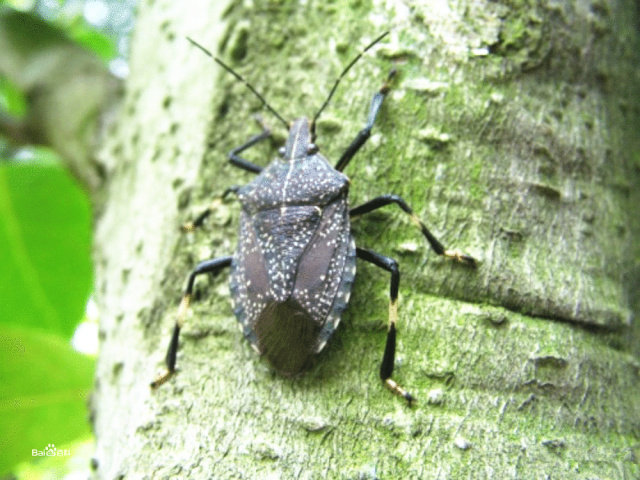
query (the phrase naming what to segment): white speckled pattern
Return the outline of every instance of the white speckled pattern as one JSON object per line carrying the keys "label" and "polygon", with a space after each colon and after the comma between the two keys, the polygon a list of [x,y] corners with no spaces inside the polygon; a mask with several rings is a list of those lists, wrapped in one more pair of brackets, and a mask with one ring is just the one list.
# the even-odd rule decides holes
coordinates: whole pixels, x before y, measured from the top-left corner
{"label": "white speckled pattern", "polygon": [[280,373],[293,375],[300,371],[310,356],[321,350],[337,326],[348,301],[355,274],[355,243],[351,237],[347,198],[349,185],[347,177],[333,168],[321,154],[308,154],[310,138],[308,121],[302,117],[292,125],[283,160],[274,161],[253,181],[237,191],[243,210],[241,216],[239,242],[231,267],[230,284],[235,314],[252,346],[268,359]]}

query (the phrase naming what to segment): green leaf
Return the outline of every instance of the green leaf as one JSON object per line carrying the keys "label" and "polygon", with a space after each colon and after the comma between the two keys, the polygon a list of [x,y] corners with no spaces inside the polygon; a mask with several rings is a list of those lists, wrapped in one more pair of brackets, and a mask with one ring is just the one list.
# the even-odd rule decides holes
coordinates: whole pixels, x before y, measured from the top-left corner
{"label": "green leaf", "polygon": [[57,333],[63,338],[70,339],[83,313],[91,286],[90,237],[90,209],[85,195],[65,171],[56,165],[31,163],[27,164],[0,164],[0,311],[0,324],[36,328]]}
{"label": "green leaf", "polygon": [[8,8],[0,8],[0,30],[4,31],[7,41],[11,43],[13,48],[25,55],[37,55],[43,51],[50,49],[56,46],[69,44],[71,40],[100,57],[105,62],[114,59],[117,54],[116,40],[100,32],[88,25],[80,14],[70,18],[61,15],[52,22],[45,21],[35,13],[18,11]]}
{"label": "green leaf", "polygon": [[0,75],[0,111],[3,110],[12,116],[21,118],[26,115],[27,108],[26,101],[23,94],[16,86],[3,76]]}
{"label": "green leaf", "polygon": [[59,29],[44,20],[35,14],[24,12],[14,10],[10,8],[0,8],[0,28],[3,32],[5,39],[14,50],[21,53],[25,56],[37,55],[45,50],[68,43],[68,37]]}
{"label": "green leaf", "polygon": [[72,39],[87,49],[94,53],[104,61],[108,61],[114,59],[117,55],[117,49],[114,39],[90,27],[83,20],[75,22],[68,28],[67,32]]}
{"label": "green leaf", "polygon": [[86,398],[92,384],[94,360],[72,350],[70,339],[83,314],[91,286],[90,239],[90,209],[85,195],[65,171],[45,156],[38,155],[39,161],[26,164],[0,164],[0,452],[0,476],[20,461],[32,459],[32,449],[43,450],[49,444],[61,445],[89,431],[86,419]]}
{"label": "green leaf", "polygon": [[7,474],[18,462],[33,458],[32,449],[43,451],[50,443],[59,447],[79,436],[88,434],[90,429],[87,420],[86,403],[92,384],[94,360],[73,350],[67,340],[56,335],[33,329],[0,325],[0,452],[0,475]]}

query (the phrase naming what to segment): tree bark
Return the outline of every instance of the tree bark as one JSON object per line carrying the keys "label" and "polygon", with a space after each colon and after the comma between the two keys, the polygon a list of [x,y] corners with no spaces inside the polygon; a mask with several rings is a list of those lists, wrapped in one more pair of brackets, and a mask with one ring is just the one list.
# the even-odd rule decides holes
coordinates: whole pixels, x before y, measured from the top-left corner
{"label": "tree bark", "polygon": [[[638,119],[637,17],[634,2],[526,2],[513,6],[492,2],[350,4],[252,2],[251,6],[192,1],[188,9],[164,0],[141,4],[124,106],[100,156],[110,166],[105,208],[96,223],[96,261],[102,344],[92,405],[96,442],[96,478],[637,478],[640,434],[638,325],[631,320],[640,251],[634,240],[640,228],[631,208],[638,199]],[[230,305],[226,274],[198,280],[196,299],[182,336],[177,375],[153,393],[148,386],[162,364],[186,276],[199,260],[234,253],[240,208],[234,199],[218,207],[203,230],[186,236],[178,230],[230,185],[247,183],[253,176],[226,163],[225,153],[260,131],[250,118],[259,112],[276,133],[276,142],[251,149],[246,156],[262,166],[272,159],[287,134],[247,89],[186,41],[187,35],[215,52],[252,83],[285,119],[314,115],[342,69],[367,43],[389,27],[392,34],[353,67],[318,122],[318,145],[334,162],[364,124],[370,100],[392,67],[400,71],[369,141],[348,167],[352,206],[384,193],[400,194],[447,247],[466,251],[481,261],[475,272],[437,257],[403,213],[391,207],[353,222],[357,244],[397,258],[401,269],[399,339],[395,378],[418,398],[412,409],[381,386],[377,373],[386,335],[387,274],[361,263],[344,321],[309,373],[294,380],[275,375],[241,337]]]}

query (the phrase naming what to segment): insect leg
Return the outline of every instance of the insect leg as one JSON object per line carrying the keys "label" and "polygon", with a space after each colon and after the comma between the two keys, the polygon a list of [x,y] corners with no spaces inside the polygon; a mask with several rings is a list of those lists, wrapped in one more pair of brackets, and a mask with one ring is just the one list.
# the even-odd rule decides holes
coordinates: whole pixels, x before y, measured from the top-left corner
{"label": "insect leg", "polygon": [[363,129],[358,133],[356,137],[341,156],[335,167],[336,170],[343,171],[349,162],[358,151],[364,144],[370,136],[374,124],[380,109],[382,105],[383,101],[390,89],[390,83],[396,72],[395,70],[391,70],[387,79],[379,91],[374,96],[371,103],[367,123]]}
{"label": "insect leg", "polygon": [[260,173],[263,168],[245,159],[238,156],[239,153],[270,137],[271,132],[261,120],[256,116],[256,120],[263,130],[261,133],[254,136],[245,143],[240,146],[233,149],[229,152],[228,157],[229,161],[235,166],[254,173]]}
{"label": "insect leg", "polygon": [[193,232],[196,228],[200,228],[203,224],[206,219],[216,207],[222,203],[227,196],[231,193],[236,193],[242,186],[235,185],[226,189],[221,196],[212,201],[209,207],[208,207],[203,211],[192,221],[186,223],[182,225],[182,230],[185,232]]}
{"label": "insect leg", "polygon": [[179,308],[171,339],[165,360],[166,366],[166,370],[162,373],[151,383],[151,387],[154,389],[166,382],[176,371],[175,367],[178,347],[179,334],[184,322],[189,306],[193,291],[193,287],[196,276],[202,274],[215,272],[231,265],[232,259],[231,255],[210,260],[204,261],[197,265],[189,276],[187,286]]}
{"label": "insect leg", "polygon": [[[259,117],[254,118],[263,130],[260,134],[255,135],[244,144],[231,150],[228,155],[229,161],[235,166],[254,173],[260,173],[263,168],[249,161],[238,156],[238,154],[256,144],[266,139],[271,135],[270,131]],[[237,193],[239,186],[233,186],[224,191],[221,197],[214,200],[210,206],[198,215],[194,221],[185,223],[182,227],[182,231],[190,232],[201,226],[214,208],[220,204],[229,193]]]}
{"label": "insect leg", "polygon": [[388,194],[377,197],[361,205],[350,210],[350,216],[353,217],[365,214],[393,203],[397,205],[405,212],[410,215],[412,221],[420,230],[429,243],[432,249],[439,255],[449,258],[471,267],[476,267],[477,263],[475,259],[469,255],[463,253],[456,250],[450,250],[446,249],[417,216],[404,200],[400,196]]}
{"label": "insect leg", "polygon": [[411,394],[406,391],[391,378],[393,372],[394,366],[396,342],[397,301],[400,275],[397,262],[393,259],[374,252],[360,248],[356,248],[356,256],[377,266],[391,273],[390,292],[389,317],[389,324],[385,349],[380,369],[380,378],[389,389],[396,394],[405,398],[410,406],[414,400]]}

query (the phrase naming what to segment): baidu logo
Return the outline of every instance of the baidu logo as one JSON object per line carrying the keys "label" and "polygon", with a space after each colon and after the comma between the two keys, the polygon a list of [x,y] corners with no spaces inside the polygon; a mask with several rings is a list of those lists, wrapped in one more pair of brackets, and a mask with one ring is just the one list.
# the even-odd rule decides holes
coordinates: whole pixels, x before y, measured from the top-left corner
{"label": "baidu logo", "polygon": [[54,444],[48,444],[46,448],[43,450],[32,449],[32,456],[70,456],[70,450],[66,449],[57,449]]}

